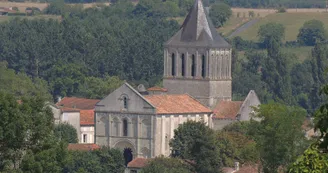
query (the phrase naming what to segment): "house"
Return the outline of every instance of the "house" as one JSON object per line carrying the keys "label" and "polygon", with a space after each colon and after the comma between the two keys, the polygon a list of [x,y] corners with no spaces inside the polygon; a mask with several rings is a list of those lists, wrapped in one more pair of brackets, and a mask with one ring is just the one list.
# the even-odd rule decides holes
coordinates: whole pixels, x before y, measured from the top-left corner
{"label": "house", "polygon": [[89,99],[73,97],[65,97],[55,104],[50,106],[54,115],[55,122],[56,124],[61,123],[68,123],[72,125],[77,131],[79,142],[80,143],[94,143],[94,110],[96,103],[100,101],[101,100],[93,99]]}
{"label": "house", "polygon": [[181,124],[189,120],[199,121],[203,121],[210,126],[212,125],[212,111],[197,100],[187,94],[179,94],[165,95],[161,94],[155,95],[142,95],[127,83],[124,84],[95,105],[96,122],[95,127],[96,144],[113,148],[119,148],[125,153],[127,163],[134,158],[152,158],[161,155],[167,156],[170,154],[169,141],[174,135],[174,130]]}
{"label": "house", "polygon": [[13,8],[0,7],[0,16],[8,16],[9,13],[16,13],[16,11],[14,10],[11,9]]}
{"label": "house", "polygon": [[252,107],[256,107],[260,105],[261,104],[259,99],[255,92],[256,91],[251,90],[244,101],[231,101],[223,100],[219,101],[219,102],[213,110],[213,126],[215,130],[219,130],[225,127],[225,126],[237,121],[248,121],[253,118],[253,119],[258,120],[257,118],[251,116],[254,111]]}

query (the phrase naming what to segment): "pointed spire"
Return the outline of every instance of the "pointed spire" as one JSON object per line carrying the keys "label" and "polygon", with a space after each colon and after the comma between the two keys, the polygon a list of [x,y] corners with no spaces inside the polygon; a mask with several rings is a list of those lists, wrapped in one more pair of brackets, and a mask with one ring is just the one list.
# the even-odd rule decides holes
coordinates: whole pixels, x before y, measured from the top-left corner
{"label": "pointed spire", "polygon": [[192,8],[186,18],[181,28],[183,28],[181,38],[184,41],[197,41],[200,35],[203,31],[209,36],[212,41],[214,39],[210,30],[209,22],[205,13],[205,10],[202,3],[202,0],[195,0],[195,2]]}
{"label": "pointed spire", "polygon": [[224,48],[231,48],[231,45],[224,40],[217,32],[206,12],[202,2],[202,0],[195,0],[194,4],[190,10],[179,31],[165,43],[165,46],[172,46],[177,47],[181,46],[188,47],[201,47]]}

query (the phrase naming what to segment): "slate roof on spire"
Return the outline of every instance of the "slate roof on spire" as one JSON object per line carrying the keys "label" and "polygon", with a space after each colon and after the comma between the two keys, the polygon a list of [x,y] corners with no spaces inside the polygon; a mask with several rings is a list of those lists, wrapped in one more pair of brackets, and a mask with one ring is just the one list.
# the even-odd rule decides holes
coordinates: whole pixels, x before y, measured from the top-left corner
{"label": "slate roof on spire", "polygon": [[169,40],[165,44],[165,46],[182,46],[201,47],[222,48],[229,48],[232,46],[223,39],[217,32],[212,22],[202,4],[202,0],[195,0],[195,2],[188,14],[179,31]]}

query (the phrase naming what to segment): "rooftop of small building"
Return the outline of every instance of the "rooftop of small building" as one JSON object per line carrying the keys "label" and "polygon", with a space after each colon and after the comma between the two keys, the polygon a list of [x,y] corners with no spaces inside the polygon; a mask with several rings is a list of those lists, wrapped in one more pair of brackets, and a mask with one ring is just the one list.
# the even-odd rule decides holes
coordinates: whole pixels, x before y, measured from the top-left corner
{"label": "rooftop of small building", "polygon": [[87,110],[94,109],[96,104],[97,103],[101,100],[95,99],[90,99],[74,97],[65,97],[57,103],[55,104],[59,107],[71,108],[83,110]]}
{"label": "rooftop of small building", "polygon": [[85,151],[89,151],[93,150],[100,149],[100,146],[96,144],[69,144],[67,149],[70,150]]}
{"label": "rooftop of small building", "polygon": [[213,118],[216,119],[228,119],[235,120],[238,113],[243,103],[243,101],[231,101],[221,100],[216,106],[213,110]]}
{"label": "rooftop of small building", "polygon": [[81,110],[80,113],[80,125],[89,126],[87,125],[93,126],[94,124],[94,111],[93,109],[91,110]]}
{"label": "rooftop of small building", "polygon": [[152,159],[142,158],[136,158],[134,159],[130,162],[128,163],[127,167],[130,168],[142,168],[146,166],[146,164]]}

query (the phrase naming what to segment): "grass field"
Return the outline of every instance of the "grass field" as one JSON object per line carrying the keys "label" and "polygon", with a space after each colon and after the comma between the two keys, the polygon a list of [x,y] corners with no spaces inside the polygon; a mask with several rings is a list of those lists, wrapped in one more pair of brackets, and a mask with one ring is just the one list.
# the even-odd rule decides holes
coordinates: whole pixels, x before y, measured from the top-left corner
{"label": "grass field", "polygon": [[270,22],[274,22],[283,24],[285,27],[285,41],[289,41],[296,40],[299,30],[305,22],[309,20],[316,19],[322,21],[324,24],[326,29],[328,29],[328,13],[321,13],[307,12],[304,12],[300,13],[279,13],[271,14],[263,18],[261,18],[259,22],[254,25],[238,35],[242,37],[243,38],[249,40],[257,40],[257,33],[260,26]]}
{"label": "grass field", "polygon": [[282,51],[286,53],[288,53],[295,54],[297,57],[299,61],[299,62],[303,62],[306,59],[310,57],[311,53],[311,51],[313,47],[309,46],[304,46],[300,47],[293,47],[289,48],[285,47]]}
{"label": "grass field", "polygon": [[232,17],[225,23],[223,27],[219,28],[218,31],[219,32],[226,36],[227,36],[237,28],[239,27],[248,21],[250,20],[247,18],[239,18],[232,16],[234,17]]}

